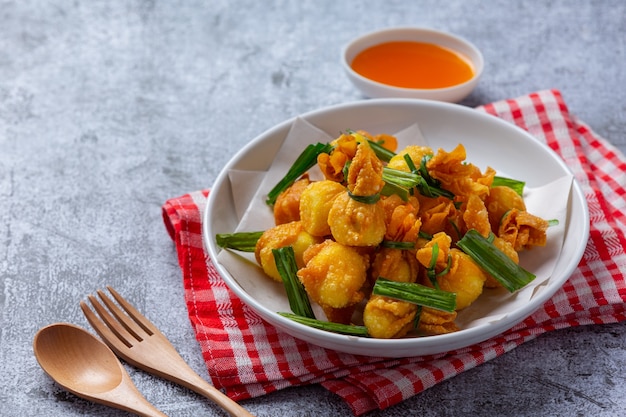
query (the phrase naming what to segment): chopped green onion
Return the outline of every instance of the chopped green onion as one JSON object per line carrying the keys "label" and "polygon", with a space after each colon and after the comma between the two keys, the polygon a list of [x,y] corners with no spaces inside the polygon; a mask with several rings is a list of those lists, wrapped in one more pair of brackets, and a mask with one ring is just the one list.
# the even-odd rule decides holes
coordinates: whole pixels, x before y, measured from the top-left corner
{"label": "chopped green onion", "polygon": [[216,242],[219,247],[224,248],[232,249],[244,252],[255,252],[256,243],[263,233],[261,230],[257,232],[241,232],[226,234],[216,234]]}
{"label": "chopped green onion", "polygon": [[415,249],[415,242],[406,242],[392,241],[384,240],[381,242],[381,246],[384,247],[392,249],[406,250],[410,250]]}
{"label": "chopped green onion", "polygon": [[453,312],[456,308],[456,293],[449,292],[425,286],[417,283],[397,282],[380,277],[376,281],[372,292],[377,295],[388,297],[435,309],[449,312]]}
{"label": "chopped green onion", "polygon": [[499,186],[504,186],[508,187],[512,189],[519,195],[523,195],[524,188],[525,186],[525,182],[513,179],[503,177],[495,176],[492,183],[492,187]]}
{"label": "chopped green onion", "polygon": [[437,242],[433,246],[433,250],[431,256],[431,261],[428,268],[426,272],[429,279],[431,283],[436,289],[440,289],[437,277],[445,275],[449,272],[452,262],[452,258],[450,254],[448,255],[446,267],[440,272],[436,274],[436,262],[438,257],[439,251],[439,247]]}
{"label": "chopped green onion", "polygon": [[355,131],[348,129],[347,132],[352,136],[358,139],[363,140],[367,140],[370,146],[376,155],[381,161],[385,162],[389,162],[393,156],[395,156],[394,152],[387,149],[379,143],[371,140],[365,136]]}
{"label": "chopped green onion", "polygon": [[329,322],[292,314],[290,313],[278,312],[279,315],[290,319],[298,323],[302,324],[322,330],[349,335],[367,337],[368,335],[367,329],[363,326],[351,325]]}
{"label": "chopped green onion", "polygon": [[378,193],[373,195],[367,196],[363,196],[355,195],[348,191],[348,193],[349,197],[355,201],[365,204],[376,204],[380,199],[380,194]]}
{"label": "chopped green onion", "polygon": [[387,184],[392,184],[410,189],[417,188],[422,195],[429,197],[437,197],[442,196],[450,199],[454,199],[454,194],[447,190],[441,188],[440,182],[431,177],[426,168],[425,164],[429,155],[427,155],[423,158],[419,169],[416,169],[415,165],[407,153],[404,157],[411,172],[404,171],[387,167],[383,168],[383,179]]}
{"label": "chopped green onion", "polygon": [[403,157],[410,171],[413,172],[417,171],[417,169],[412,159],[408,153]]}
{"label": "chopped green onion", "polygon": [[431,240],[433,239],[433,235],[427,233],[422,231],[419,231],[418,235],[419,237],[430,241]]}
{"label": "chopped green onion", "polygon": [[315,318],[308,296],[302,284],[297,276],[297,267],[294,250],[292,246],[287,246],[276,249],[272,249],[277,269],[283,281],[287,294],[290,307],[294,313],[304,317]]}
{"label": "chopped green onion", "polygon": [[317,157],[322,153],[329,153],[332,149],[332,145],[319,142],[315,144],[309,144],[295,161],[287,173],[268,194],[266,202],[269,205],[273,205],[280,194],[290,186],[301,176],[317,163]]}
{"label": "chopped green onion", "polygon": [[555,226],[559,225],[559,220],[557,219],[550,219],[552,220],[548,220],[548,223],[549,227]]}
{"label": "chopped green onion", "polygon": [[457,246],[459,247],[475,261],[477,265],[486,271],[505,287],[511,293],[516,291],[523,287],[532,281],[536,276],[530,272],[524,269],[513,261],[492,243],[475,230],[471,228],[462,239],[457,242]]}
{"label": "chopped green onion", "polygon": [[421,181],[421,177],[419,175],[412,172],[408,172],[388,167],[383,167],[383,179],[385,182],[400,186],[407,188],[411,188],[415,187],[419,185]]}
{"label": "chopped green onion", "polygon": [[431,259],[429,265],[427,269],[427,275],[431,283],[435,288],[439,288],[437,283],[435,269],[439,251],[439,246],[437,242],[432,246]]}
{"label": "chopped green onion", "polygon": [[417,329],[419,326],[420,321],[423,308],[423,307],[419,305],[418,304],[417,309],[413,323],[413,329]]}
{"label": "chopped green onion", "polygon": [[394,184],[389,183],[385,183],[380,193],[384,196],[398,195],[403,201],[408,201],[410,195],[412,195],[411,190]]}
{"label": "chopped green onion", "polygon": [[442,196],[450,199],[454,199],[454,194],[451,192],[442,188],[440,182],[432,177],[429,172],[426,166],[427,162],[434,156],[429,154],[422,157],[418,171],[423,181],[418,185],[418,188],[423,195],[429,197],[433,198]]}

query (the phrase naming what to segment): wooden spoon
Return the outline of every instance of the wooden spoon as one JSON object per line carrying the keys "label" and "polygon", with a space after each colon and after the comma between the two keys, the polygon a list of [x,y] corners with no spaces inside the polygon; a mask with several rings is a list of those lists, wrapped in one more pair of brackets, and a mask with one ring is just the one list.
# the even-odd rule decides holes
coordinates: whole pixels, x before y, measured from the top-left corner
{"label": "wooden spoon", "polygon": [[35,336],[33,343],[34,353],[40,365],[46,373],[62,387],[76,395],[85,399],[148,417],[165,416],[144,398],[134,385],[125,369],[112,351],[102,342],[83,328],[71,324],[57,323],[45,327],[39,330]]}

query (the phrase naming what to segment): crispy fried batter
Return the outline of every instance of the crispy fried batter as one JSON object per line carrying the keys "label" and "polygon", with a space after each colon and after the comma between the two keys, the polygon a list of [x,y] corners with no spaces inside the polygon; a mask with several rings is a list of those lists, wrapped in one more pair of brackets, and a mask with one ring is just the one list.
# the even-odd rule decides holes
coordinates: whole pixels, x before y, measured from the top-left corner
{"label": "crispy fried batter", "polygon": [[303,259],[306,265],[298,271],[298,276],[312,300],[324,308],[341,309],[353,306],[363,300],[365,296],[363,287],[366,282],[367,270],[369,266],[368,259],[354,249],[331,240],[327,240],[320,244],[312,246],[304,253]]}
{"label": "crispy fried batter", "polygon": [[431,176],[441,182],[443,188],[450,191],[456,195],[458,199],[462,200],[466,197],[473,194],[478,196],[482,199],[489,194],[489,190],[495,176],[495,170],[488,168],[483,175],[479,168],[470,163],[465,162],[466,156],[466,152],[463,145],[459,144],[453,151],[447,152],[441,149],[427,163],[427,167]]}
{"label": "crispy fried batter", "polygon": [[308,174],[304,174],[300,179],[295,182],[286,190],[278,196],[274,205],[274,219],[276,225],[287,223],[300,220],[300,204],[302,192],[310,183]]}
{"label": "crispy fried batter", "polygon": [[384,185],[382,178],[382,164],[368,144],[364,142],[359,144],[356,154],[352,161],[348,174],[348,190],[336,197],[329,212],[328,221],[332,234],[336,241],[346,245],[355,246],[376,246],[382,241],[386,230],[384,209],[380,200],[371,204],[358,201],[349,195],[368,197],[378,194]]}
{"label": "crispy fried batter", "polygon": [[370,335],[375,338],[397,338],[406,335],[413,327],[416,313],[418,309],[417,305],[377,295],[372,295],[369,299],[365,307],[363,314],[363,322]]}
{"label": "crispy fried batter", "polygon": [[499,226],[498,236],[511,243],[516,251],[520,251],[529,249],[535,246],[545,246],[547,240],[547,236],[546,232],[549,226],[548,221],[524,211],[520,211],[516,209],[511,209],[503,218]]}
{"label": "crispy fried batter", "polygon": [[331,234],[330,227],[328,223],[328,215],[331,208],[336,197],[346,190],[344,186],[337,182],[326,180],[310,183],[301,194],[301,198],[299,208],[299,216],[305,230],[315,236],[327,236]]}
{"label": "crispy fried batter", "polygon": [[258,263],[267,275],[278,282],[282,282],[282,279],[276,267],[272,249],[277,249],[282,247],[291,246],[293,247],[295,254],[297,266],[300,268],[304,266],[303,253],[311,245],[321,242],[320,238],[312,236],[303,229],[301,222],[297,221],[278,225],[269,229],[264,232],[257,242],[255,250],[255,257]]}

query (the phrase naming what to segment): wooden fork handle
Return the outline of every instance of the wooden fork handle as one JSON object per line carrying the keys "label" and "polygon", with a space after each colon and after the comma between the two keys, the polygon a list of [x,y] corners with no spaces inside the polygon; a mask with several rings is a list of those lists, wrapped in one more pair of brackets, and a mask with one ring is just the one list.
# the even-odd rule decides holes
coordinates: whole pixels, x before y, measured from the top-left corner
{"label": "wooden fork handle", "polygon": [[210,384],[194,372],[194,376],[190,374],[186,376],[191,380],[181,380],[180,383],[190,389],[211,400],[222,408],[233,417],[255,417],[240,405],[212,385]]}
{"label": "wooden fork handle", "polygon": [[[231,417],[255,417],[236,402],[209,383],[195,372],[184,359],[180,356],[169,342],[163,339],[158,352],[152,351],[145,351],[146,355],[157,353],[160,360],[161,369],[152,369],[148,367],[143,363],[132,361],[134,365],[147,371],[186,387],[211,400],[227,412]],[[140,343],[136,348],[143,347]]]}

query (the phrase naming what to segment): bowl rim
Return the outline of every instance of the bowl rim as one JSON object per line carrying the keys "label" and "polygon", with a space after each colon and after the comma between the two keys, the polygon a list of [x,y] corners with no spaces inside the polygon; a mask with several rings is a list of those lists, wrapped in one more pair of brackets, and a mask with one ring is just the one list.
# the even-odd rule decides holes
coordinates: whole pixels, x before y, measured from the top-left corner
{"label": "bowl rim", "polygon": [[[351,336],[324,331],[297,323],[276,313],[259,302],[242,287],[230,274],[216,259],[221,249],[216,246],[212,237],[215,233],[210,218],[211,207],[218,196],[216,192],[210,192],[202,217],[202,230],[203,240],[216,269],[229,288],[267,322],[297,338],[321,347],[354,354],[395,358],[412,355],[398,355],[388,350],[407,352],[415,351],[417,355],[429,355],[445,352],[434,346],[448,345],[447,351],[463,348],[489,339],[511,328],[525,319],[544,304],[565,282],[575,269],[584,252],[589,233],[589,213],[584,193],[579,183],[573,178],[570,194],[570,204],[578,203],[582,213],[582,235],[574,253],[568,254],[577,261],[567,263],[567,269],[560,272],[558,281],[552,279],[545,284],[546,289],[536,296],[525,306],[511,312],[508,318],[494,323],[485,323],[448,334],[417,338],[379,339]],[[288,119],[262,132],[237,152],[224,167],[214,182],[211,190],[228,180],[228,172],[239,164],[253,147],[270,137],[286,130],[298,117],[306,119],[319,117],[349,108],[373,107],[390,105],[407,106],[425,106],[447,108],[461,112],[471,113],[476,117],[515,130],[549,153],[554,162],[566,172],[571,172],[564,161],[544,143],[540,142],[526,131],[504,120],[486,113],[479,112],[471,108],[452,103],[420,99],[394,98],[381,98],[343,103],[316,109]],[[415,346],[417,339],[420,346]],[[460,340],[459,334],[465,336]],[[370,351],[378,352],[373,355]]]}
{"label": "bowl rim", "polygon": [[[464,88],[476,83],[484,71],[484,58],[482,53],[476,45],[467,39],[461,36],[452,33],[426,27],[420,27],[403,26],[399,27],[393,27],[372,31],[362,34],[346,43],[341,50],[341,63],[344,70],[349,76],[359,81],[372,87],[388,89],[400,93],[406,93],[410,92],[419,93],[448,92]],[[475,54],[476,61],[471,56],[466,56],[471,62],[474,68],[474,76],[465,82],[446,87],[426,89],[424,88],[414,88],[400,87],[387,84],[366,77],[355,71],[351,66],[351,62],[348,58],[349,53],[358,43],[376,39],[394,34],[412,34],[410,33],[450,39],[449,40],[464,46]],[[374,45],[391,41],[389,40],[382,40],[358,49],[355,53],[355,55],[362,51],[366,48]],[[400,39],[405,36],[398,36],[397,40],[402,41],[411,39]],[[462,53],[461,51],[448,47],[458,53]],[[432,43],[437,45],[436,41]]]}

